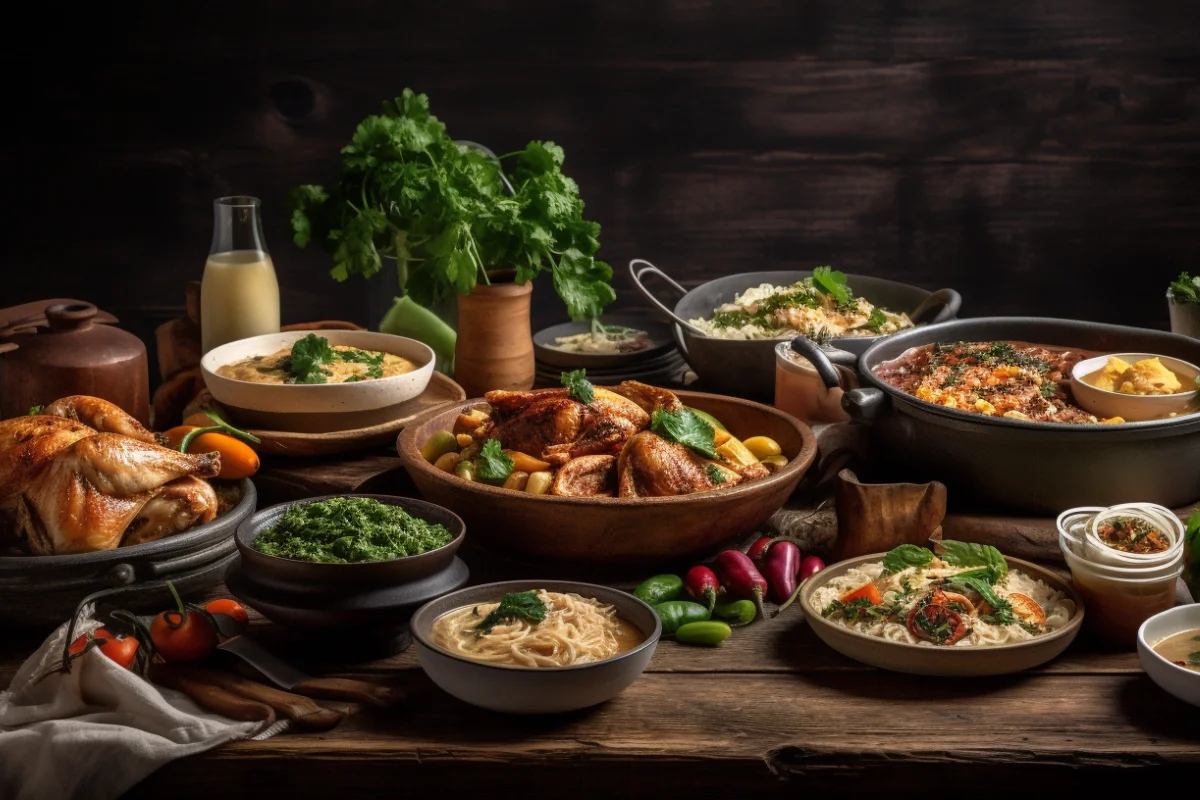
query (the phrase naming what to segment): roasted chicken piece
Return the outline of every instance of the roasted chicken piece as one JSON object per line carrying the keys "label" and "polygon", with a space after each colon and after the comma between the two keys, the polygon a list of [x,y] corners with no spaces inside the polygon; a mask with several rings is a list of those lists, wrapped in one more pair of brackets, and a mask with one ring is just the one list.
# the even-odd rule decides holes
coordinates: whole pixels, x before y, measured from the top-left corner
{"label": "roasted chicken piece", "polygon": [[649,415],[633,401],[597,386],[593,403],[585,405],[571,398],[566,388],[529,391],[492,391],[484,396],[493,409],[492,417],[479,431],[479,438],[497,438],[504,448],[522,452],[559,466],[574,458],[589,455],[616,455],[629,437],[649,424]]}
{"label": "roasted chicken piece", "polygon": [[[164,486],[185,477],[214,477],[219,470],[219,454],[182,454],[142,439],[116,433],[101,433],[67,416],[36,415],[0,421],[0,513],[35,554],[45,555],[113,549],[121,544],[126,532],[150,503],[164,493]],[[194,522],[216,513],[216,496],[210,492],[182,486],[174,488],[160,503],[152,504],[147,518],[158,522],[140,525],[139,542],[187,528]],[[57,409],[85,415],[103,425],[138,432],[137,422],[99,404],[72,402]],[[183,527],[173,529],[168,519]],[[191,510],[182,512],[180,504]]]}
{"label": "roasted chicken piece", "polygon": [[60,417],[79,422],[101,433],[117,433],[150,443],[157,443],[155,436],[134,418],[118,406],[100,398],[83,395],[62,398],[48,405],[40,413],[45,415]]}
{"label": "roasted chicken piece", "polygon": [[684,408],[683,404],[673,392],[636,381],[624,381],[610,391],[629,399],[635,403],[647,413],[651,415],[657,410],[678,411]]}
{"label": "roasted chicken piece", "polygon": [[562,496],[587,497],[610,497],[615,495],[617,482],[616,457],[611,455],[580,456],[572,459],[560,468],[555,476],[550,490],[551,494]]}
{"label": "roasted chicken piece", "polygon": [[658,497],[682,495],[711,490],[737,484],[743,478],[729,466],[705,459],[684,446],[667,440],[648,430],[634,435],[622,449],[618,462],[618,496],[623,497]]}
{"label": "roasted chicken piece", "polygon": [[129,527],[121,544],[132,545],[153,541],[210,521],[215,517],[218,506],[218,499],[214,489],[207,481],[191,476],[186,476],[165,484],[159,493],[145,504]]}

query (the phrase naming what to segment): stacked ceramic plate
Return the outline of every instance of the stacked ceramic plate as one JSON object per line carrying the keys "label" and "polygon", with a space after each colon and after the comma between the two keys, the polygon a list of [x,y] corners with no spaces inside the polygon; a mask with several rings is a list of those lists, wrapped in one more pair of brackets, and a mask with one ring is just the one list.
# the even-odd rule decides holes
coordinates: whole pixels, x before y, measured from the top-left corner
{"label": "stacked ceramic plate", "polygon": [[635,380],[654,385],[681,385],[687,364],[677,349],[669,325],[651,317],[633,314],[606,315],[602,321],[606,327],[619,326],[644,333],[637,349],[626,352],[581,352],[575,349],[565,349],[571,345],[564,341],[572,337],[583,337],[591,332],[590,322],[571,322],[544,329],[534,335],[537,386],[558,386],[562,371],[586,369],[589,380],[597,385],[613,385],[625,380]]}
{"label": "stacked ceramic plate", "polygon": [[1136,640],[1137,630],[1147,618],[1174,606],[1176,583],[1184,568],[1184,529],[1182,521],[1167,508],[1152,503],[1128,503],[1107,508],[1083,507],[1063,512],[1058,518],[1059,544],[1072,574],[1072,580],[1088,605],[1090,622],[1095,632],[1112,641],[1131,646]]}

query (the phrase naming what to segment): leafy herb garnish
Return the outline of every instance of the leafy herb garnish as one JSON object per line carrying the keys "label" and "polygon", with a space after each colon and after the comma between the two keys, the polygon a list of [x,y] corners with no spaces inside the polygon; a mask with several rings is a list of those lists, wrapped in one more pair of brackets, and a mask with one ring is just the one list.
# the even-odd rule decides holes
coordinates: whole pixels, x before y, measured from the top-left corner
{"label": "leafy herb garnish", "polygon": [[902,544],[887,553],[883,559],[883,566],[891,573],[898,573],[909,567],[923,567],[931,563],[934,557],[933,553],[928,549],[911,544]]}
{"label": "leafy herb garnish", "polygon": [[1169,285],[1169,296],[1178,303],[1200,303],[1200,274],[1193,278],[1186,272],[1182,272],[1178,278]]}
{"label": "leafy herb garnish", "polygon": [[339,177],[330,186],[306,185],[295,187],[289,195],[293,241],[301,248],[313,242],[333,255],[332,277],[342,282],[352,275],[371,276],[380,270],[383,257],[395,257],[402,287],[422,307],[455,293],[466,294],[479,282],[489,282],[489,268],[515,267],[515,282],[524,283],[545,272],[552,273],[554,286],[573,320],[596,318],[614,298],[611,266],[595,259],[600,225],[583,218],[584,205],[576,182],[562,173],[564,151],[552,142],[532,141],[522,150],[496,158],[477,148],[455,142],[439,119],[431,114],[428,97],[406,88],[400,96],[383,103],[382,113],[364,118],[341,151]]}
{"label": "leafy herb garnish", "polygon": [[677,411],[657,410],[652,414],[651,430],[663,438],[685,446],[711,459],[719,459],[721,455],[716,451],[714,430],[711,425],[689,409],[685,408]]}
{"label": "leafy herb garnish", "polygon": [[481,448],[477,462],[477,475],[481,481],[492,483],[502,483],[511,475],[514,468],[514,460],[504,453],[500,441],[495,439],[489,439]]}
{"label": "leafy herb garnish", "polygon": [[333,360],[333,351],[327,339],[311,333],[293,344],[286,366],[290,383],[314,384],[325,383],[330,373],[322,367]]}
{"label": "leafy herb garnish", "polygon": [[847,284],[846,274],[833,270],[827,266],[818,266],[813,271],[812,277],[814,286],[823,293],[829,295],[840,304],[850,304],[853,300],[853,295]]}
{"label": "leafy herb garnish", "polygon": [[867,320],[860,327],[876,333],[880,333],[883,325],[888,322],[887,317],[881,309],[875,306],[872,310]]}
{"label": "leafy herb garnish", "polygon": [[961,573],[948,579],[948,584],[960,590],[972,590],[979,594],[992,609],[993,614],[980,616],[986,621],[999,625],[1012,624],[1015,620],[1011,608],[1011,603],[997,594],[993,589],[990,583],[978,575],[967,573]]}
{"label": "leafy herb garnish", "polygon": [[498,606],[492,611],[473,629],[476,634],[483,635],[490,633],[493,627],[502,623],[523,620],[534,625],[544,621],[547,611],[546,606],[534,590],[524,592],[508,593],[502,597]]}
{"label": "leafy herb garnish", "polygon": [[717,485],[724,484],[727,480],[726,476],[723,470],[715,464],[710,463],[705,466],[707,476],[712,483]]}
{"label": "leafy herb garnish", "polygon": [[575,371],[561,373],[561,384],[569,390],[569,397],[589,406],[594,400],[594,386],[586,378],[586,369],[573,370]]}
{"label": "leafy herb garnish", "polygon": [[1187,658],[1188,664],[1191,666],[1196,666],[1200,667],[1200,651],[1196,651],[1189,654]]}
{"label": "leafy herb garnish", "polygon": [[30,408],[28,414],[30,416],[32,416],[40,414],[44,407],[43,405],[35,405]]}
{"label": "leafy herb garnish", "polygon": [[939,543],[942,551],[940,558],[947,563],[956,566],[980,566],[987,570],[985,577],[989,584],[994,584],[1004,578],[1008,571],[1008,565],[1000,551],[993,546],[950,540],[944,540]]}

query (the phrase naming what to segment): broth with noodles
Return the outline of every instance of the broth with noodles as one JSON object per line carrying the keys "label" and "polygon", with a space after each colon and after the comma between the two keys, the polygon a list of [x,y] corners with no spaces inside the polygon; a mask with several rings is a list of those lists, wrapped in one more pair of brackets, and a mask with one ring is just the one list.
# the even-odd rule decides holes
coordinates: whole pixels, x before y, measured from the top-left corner
{"label": "broth with noodles", "polygon": [[[606,660],[632,649],[646,640],[644,634],[634,626],[618,617],[614,606],[575,594],[538,591],[504,596],[541,604],[534,615],[503,617],[487,627],[484,622],[492,619],[501,606],[500,602],[484,603],[461,607],[440,616],[432,626],[431,639],[436,646],[452,654],[492,664],[534,668],[571,666]],[[544,618],[532,622],[544,611]]]}

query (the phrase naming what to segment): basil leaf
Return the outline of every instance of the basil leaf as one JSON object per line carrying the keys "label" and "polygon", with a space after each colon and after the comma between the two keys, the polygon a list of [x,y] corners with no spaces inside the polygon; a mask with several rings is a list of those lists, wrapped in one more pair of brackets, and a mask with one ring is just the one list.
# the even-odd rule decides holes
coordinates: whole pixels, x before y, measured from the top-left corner
{"label": "basil leaf", "polygon": [[947,563],[956,566],[978,566],[987,568],[989,572],[989,582],[993,584],[1002,579],[1008,573],[1008,565],[1002,554],[995,547],[974,543],[961,542],[952,540],[944,540],[939,543],[941,550],[940,558]]}
{"label": "basil leaf", "polygon": [[688,408],[677,411],[658,410],[653,413],[651,427],[652,431],[663,438],[685,446],[711,459],[719,460],[720,456],[715,447],[715,432],[711,425]]}
{"label": "basil leaf", "polygon": [[935,555],[928,549],[911,544],[902,544],[887,553],[883,560],[884,567],[891,573],[898,573],[909,567],[923,567],[930,564]]}
{"label": "basil leaf", "polygon": [[852,302],[854,296],[847,284],[846,274],[833,270],[827,266],[819,266],[814,269],[812,278],[814,287],[823,293],[830,296],[838,303],[843,305]]}

